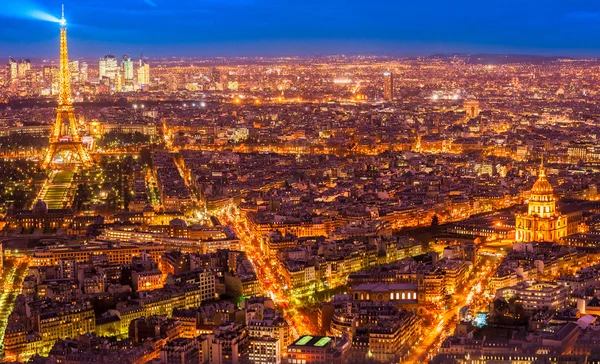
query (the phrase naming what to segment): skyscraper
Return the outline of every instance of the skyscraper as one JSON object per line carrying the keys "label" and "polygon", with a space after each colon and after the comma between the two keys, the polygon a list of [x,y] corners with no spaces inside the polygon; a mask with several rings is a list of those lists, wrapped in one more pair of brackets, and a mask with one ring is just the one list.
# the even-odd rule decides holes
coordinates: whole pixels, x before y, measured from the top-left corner
{"label": "skyscraper", "polygon": [[394,96],[393,93],[393,74],[390,72],[385,72],[384,75],[384,99],[387,101],[393,101]]}
{"label": "skyscraper", "polygon": [[213,84],[214,83],[218,83],[221,81],[220,72],[216,67],[213,67],[211,71],[211,76]]}
{"label": "skyscraper", "polygon": [[149,85],[150,83],[150,69],[149,64],[145,61],[141,59],[140,58],[139,64],[138,71],[137,69],[138,77],[138,85],[140,86],[145,85]]}
{"label": "skyscraper", "polygon": [[31,70],[31,63],[29,59],[23,59],[18,62],[18,77],[20,78],[24,78],[27,72],[27,71]]}
{"label": "skyscraper", "polygon": [[116,77],[118,65],[117,60],[114,55],[107,55],[100,59],[99,64],[99,78],[101,79],[105,77],[110,79],[110,80],[114,81]]}
{"label": "skyscraper", "polygon": [[86,83],[88,80],[88,65],[86,62],[82,62],[80,66],[80,82],[82,83]]}
{"label": "skyscraper", "polygon": [[46,65],[42,67],[42,74],[44,83],[49,84],[51,84],[53,81],[53,66]]}
{"label": "skyscraper", "polygon": [[115,92],[121,92],[125,91],[124,88],[124,82],[123,73],[121,69],[122,68],[117,68],[116,73],[116,75],[114,81]]}
{"label": "skyscraper", "polygon": [[71,61],[69,64],[69,68],[72,82],[77,83],[79,82],[79,61]]}
{"label": "skyscraper", "polygon": [[122,60],[121,67],[123,78],[123,87],[124,91],[133,91],[134,75],[134,67],[132,59],[128,55],[124,54]]}
{"label": "skyscraper", "polygon": [[58,67],[54,66],[43,66],[43,70],[42,74],[44,87],[49,90],[50,94],[55,95],[58,93],[59,83],[59,71]]}
{"label": "skyscraper", "polygon": [[106,62],[102,57],[99,61],[98,67],[99,77],[100,81],[106,74]]}
{"label": "skyscraper", "polygon": [[13,82],[18,79],[18,62],[11,58],[9,58],[9,67],[10,81]]}

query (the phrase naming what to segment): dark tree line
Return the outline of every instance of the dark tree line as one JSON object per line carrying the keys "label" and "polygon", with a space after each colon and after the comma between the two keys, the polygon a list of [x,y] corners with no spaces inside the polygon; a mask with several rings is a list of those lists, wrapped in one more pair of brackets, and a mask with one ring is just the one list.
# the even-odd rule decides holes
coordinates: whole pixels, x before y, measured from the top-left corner
{"label": "dark tree line", "polygon": [[131,145],[142,144],[148,144],[151,140],[150,136],[148,136],[139,132],[131,133],[122,133],[115,131],[111,131],[105,134],[104,134],[102,138],[98,141],[98,145],[104,148],[111,147],[123,147]]}
{"label": "dark tree line", "polygon": [[43,136],[26,134],[13,134],[6,136],[0,136],[0,150],[6,151],[10,151],[16,149],[30,149],[28,148],[37,149],[41,149],[46,148],[49,144],[49,139],[47,136]]}

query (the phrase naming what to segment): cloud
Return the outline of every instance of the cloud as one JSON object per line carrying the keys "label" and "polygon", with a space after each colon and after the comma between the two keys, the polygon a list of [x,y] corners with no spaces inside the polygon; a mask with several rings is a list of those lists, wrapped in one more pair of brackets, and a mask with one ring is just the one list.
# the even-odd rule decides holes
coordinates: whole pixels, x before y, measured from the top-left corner
{"label": "cloud", "polygon": [[152,0],[144,0],[145,3],[153,7],[157,7],[157,4]]}
{"label": "cloud", "polygon": [[585,20],[600,20],[600,12],[579,11],[575,11],[577,12],[572,12],[567,14],[567,17],[574,19]]}

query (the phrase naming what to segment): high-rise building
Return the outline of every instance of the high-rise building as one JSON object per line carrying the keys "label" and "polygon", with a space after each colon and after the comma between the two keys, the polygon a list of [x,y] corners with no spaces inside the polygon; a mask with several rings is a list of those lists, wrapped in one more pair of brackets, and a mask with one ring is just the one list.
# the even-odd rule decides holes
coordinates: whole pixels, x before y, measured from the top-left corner
{"label": "high-rise building", "polygon": [[393,93],[394,92],[393,87],[393,75],[391,72],[387,72],[385,73],[384,74],[384,99],[387,101],[393,101],[394,96]]}
{"label": "high-rise building", "polygon": [[8,68],[9,66],[10,81],[13,82],[18,79],[18,62],[15,60],[11,58],[9,58],[9,63]]}
{"label": "high-rise building", "polygon": [[129,56],[125,54],[122,59],[121,68],[122,73],[123,77],[123,87],[124,91],[133,91],[134,75],[134,67],[133,60]]}
{"label": "high-rise building", "polygon": [[43,66],[42,73],[42,80],[43,86],[49,94],[54,95],[58,94],[59,82],[59,71],[58,67],[54,66]]}
{"label": "high-rise building", "polygon": [[116,59],[114,55],[107,55],[100,59],[99,64],[99,78],[101,79],[106,77],[113,81],[114,81],[117,75],[118,64]]}
{"label": "high-rise building", "polygon": [[139,61],[139,66],[137,72],[138,80],[138,85],[140,86],[145,85],[149,85],[150,83],[150,69],[149,65],[146,61],[142,60]]}
{"label": "high-rise building", "polygon": [[43,66],[42,71],[42,75],[44,83],[49,84],[50,84],[53,82],[54,70],[52,70],[56,67],[52,66]]}
{"label": "high-rise building", "polygon": [[79,69],[80,77],[80,82],[82,83],[86,83],[88,80],[88,65],[86,62],[82,62],[80,66],[80,71]]}
{"label": "high-rise building", "polygon": [[13,58],[9,58],[8,71],[9,75],[8,75],[11,82],[14,82],[18,80],[23,80],[27,77],[31,70],[31,63],[29,59],[14,60]]}
{"label": "high-rise building", "polygon": [[20,79],[25,77],[27,72],[27,71],[31,70],[31,63],[29,59],[23,59],[18,62],[18,76]]}
{"label": "high-rise building", "polygon": [[211,71],[211,78],[213,83],[219,83],[221,80],[220,71],[215,67],[213,67]]}
{"label": "high-rise building", "polygon": [[69,68],[72,82],[78,83],[79,81],[79,61],[71,61],[69,64]]}
{"label": "high-rise building", "polygon": [[102,59],[99,60],[98,69],[98,78],[101,80],[106,74],[106,60],[102,58]]}
{"label": "high-rise building", "polygon": [[118,68],[116,72],[116,75],[114,81],[115,92],[123,92],[124,90],[124,80],[123,73],[121,69],[122,68]]}

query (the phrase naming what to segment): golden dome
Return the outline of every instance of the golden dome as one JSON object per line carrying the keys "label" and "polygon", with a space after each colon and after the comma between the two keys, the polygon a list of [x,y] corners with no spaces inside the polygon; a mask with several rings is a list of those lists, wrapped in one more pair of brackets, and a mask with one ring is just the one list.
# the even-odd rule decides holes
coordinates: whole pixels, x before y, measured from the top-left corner
{"label": "golden dome", "polygon": [[542,167],[538,174],[538,180],[535,182],[531,191],[532,194],[553,194],[553,188],[551,184],[549,182],[546,177],[545,171]]}
{"label": "golden dome", "polygon": [[554,201],[554,193],[553,188],[549,181],[547,180],[545,170],[543,166],[540,166],[540,169],[538,173],[538,180],[534,184],[530,192],[530,201],[539,202]]}

